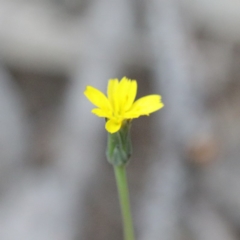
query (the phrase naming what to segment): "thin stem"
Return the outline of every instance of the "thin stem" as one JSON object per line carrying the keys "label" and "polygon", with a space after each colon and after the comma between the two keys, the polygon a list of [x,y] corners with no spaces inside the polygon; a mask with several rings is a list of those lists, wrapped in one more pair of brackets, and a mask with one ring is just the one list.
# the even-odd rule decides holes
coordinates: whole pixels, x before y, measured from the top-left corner
{"label": "thin stem", "polygon": [[127,180],[126,171],[126,167],[124,166],[114,166],[114,170],[117,184],[119,198],[121,209],[123,223],[124,233],[124,240],[133,240],[135,239],[131,213],[129,197],[128,185]]}

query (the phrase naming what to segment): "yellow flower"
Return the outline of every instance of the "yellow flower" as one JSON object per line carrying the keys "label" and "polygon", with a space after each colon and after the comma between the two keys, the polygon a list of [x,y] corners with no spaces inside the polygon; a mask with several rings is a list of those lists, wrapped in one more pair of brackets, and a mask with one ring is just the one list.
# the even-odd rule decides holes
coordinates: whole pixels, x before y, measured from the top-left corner
{"label": "yellow flower", "polygon": [[165,105],[161,101],[161,95],[149,95],[141,98],[134,102],[137,92],[137,84],[136,80],[131,80],[125,77],[123,77],[120,82],[118,79],[110,79],[108,85],[107,96],[97,89],[91,86],[87,86],[84,92],[85,96],[96,106],[99,108],[93,108],[92,113],[96,114],[99,117],[103,117],[107,119],[105,127],[108,132],[113,133],[119,131],[121,127],[124,120],[130,119],[137,118],[142,115],[147,115],[160,109]]}

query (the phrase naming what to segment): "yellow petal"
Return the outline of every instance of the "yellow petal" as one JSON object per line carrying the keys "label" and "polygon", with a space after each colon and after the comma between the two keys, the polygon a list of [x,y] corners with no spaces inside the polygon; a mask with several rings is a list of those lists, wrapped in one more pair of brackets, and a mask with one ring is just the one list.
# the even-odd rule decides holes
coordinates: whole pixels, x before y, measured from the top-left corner
{"label": "yellow petal", "polygon": [[114,133],[120,130],[121,126],[121,122],[120,121],[116,121],[116,120],[115,120],[112,119],[108,120],[105,126],[106,130],[111,133]]}
{"label": "yellow petal", "polygon": [[124,114],[124,117],[127,118],[136,118],[142,115],[149,115],[149,114],[158,110],[162,108],[164,105],[161,101],[161,96],[159,95],[148,95],[150,96],[146,96],[139,99],[135,102],[134,103],[129,111]]}
{"label": "yellow petal", "polygon": [[113,96],[115,95],[116,90],[119,83],[118,79],[110,79],[108,83],[108,88],[107,93],[108,91],[108,98],[111,102],[113,100]]}
{"label": "yellow petal", "polygon": [[111,111],[111,106],[109,100],[107,98],[102,92],[95,88],[90,86],[87,86],[85,91],[84,92],[85,95],[89,100],[91,102],[96,106],[108,112]]}
{"label": "yellow petal", "polygon": [[98,108],[96,108],[92,110],[92,114],[93,113],[99,117],[111,118],[111,112],[109,112],[105,110]]}
{"label": "yellow petal", "polygon": [[117,113],[121,115],[122,114],[131,108],[132,105],[135,99],[137,91],[137,84],[135,80],[131,80],[125,77],[123,77],[120,82],[116,92],[115,98],[118,103],[119,107],[118,111]]}
{"label": "yellow petal", "polygon": [[118,79],[110,79],[108,83],[108,87],[107,91],[108,95],[108,98],[114,110],[116,108],[115,105],[116,105],[115,101],[115,97],[113,97],[117,94],[116,93],[119,83]]}
{"label": "yellow petal", "polygon": [[124,108],[125,108],[124,110],[126,111],[130,109],[136,97],[137,91],[137,82],[134,80],[132,80],[129,85],[128,92],[126,98],[127,98],[125,104]]}
{"label": "yellow petal", "polygon": [[129,80],[125,77],[123,77],[120,82],[116,93],[116,101],[118,101],[119,105],[119,110],[118,108],[119,112],[117,113],[121,114],[124,110],[124,107],[127,99],[128,91],[130,84],[130,80]]}

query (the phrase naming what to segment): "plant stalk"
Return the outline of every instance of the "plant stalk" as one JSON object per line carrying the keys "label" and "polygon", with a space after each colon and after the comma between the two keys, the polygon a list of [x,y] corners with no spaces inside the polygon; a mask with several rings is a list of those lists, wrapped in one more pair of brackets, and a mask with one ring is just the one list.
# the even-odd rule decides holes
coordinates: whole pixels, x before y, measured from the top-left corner
{"label": "plant stalk", "polygon": [[124,240],[133,240],[135,239],[134,234],[133,224],[132,220],[130,204],[128,186],[126,172],[126,167],[125,165],[122,165],[118,166],[114,166],[114,169],[117,186],[120,204],[122,217],[124,233]]}

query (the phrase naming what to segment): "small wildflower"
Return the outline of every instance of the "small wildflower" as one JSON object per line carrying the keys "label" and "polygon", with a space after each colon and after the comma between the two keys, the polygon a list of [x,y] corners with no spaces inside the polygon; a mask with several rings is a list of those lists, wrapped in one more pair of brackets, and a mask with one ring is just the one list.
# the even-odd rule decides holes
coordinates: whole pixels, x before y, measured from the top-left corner
{"label": "small wildflower", "polygon": [[161,96],[156,94],[146,96],[139,99],[134,102],[137,92],[137,84],[136,80],[131,80],[125,77],[123,77],[120,81],[117,79],[110,79],[108,85],[107,96],[103,93],[97,89],[91,86],[87,86],[84,92],[85,96],[97,107],[92,110],[92,112],[99,117],[103,117],[107,119],[105,127],[108,132],[112,134],[120,130],[121,127],[125,120],[130,120],[139,117],[143,115],[148,115],[162,108],[164,105],[161,101]]}

